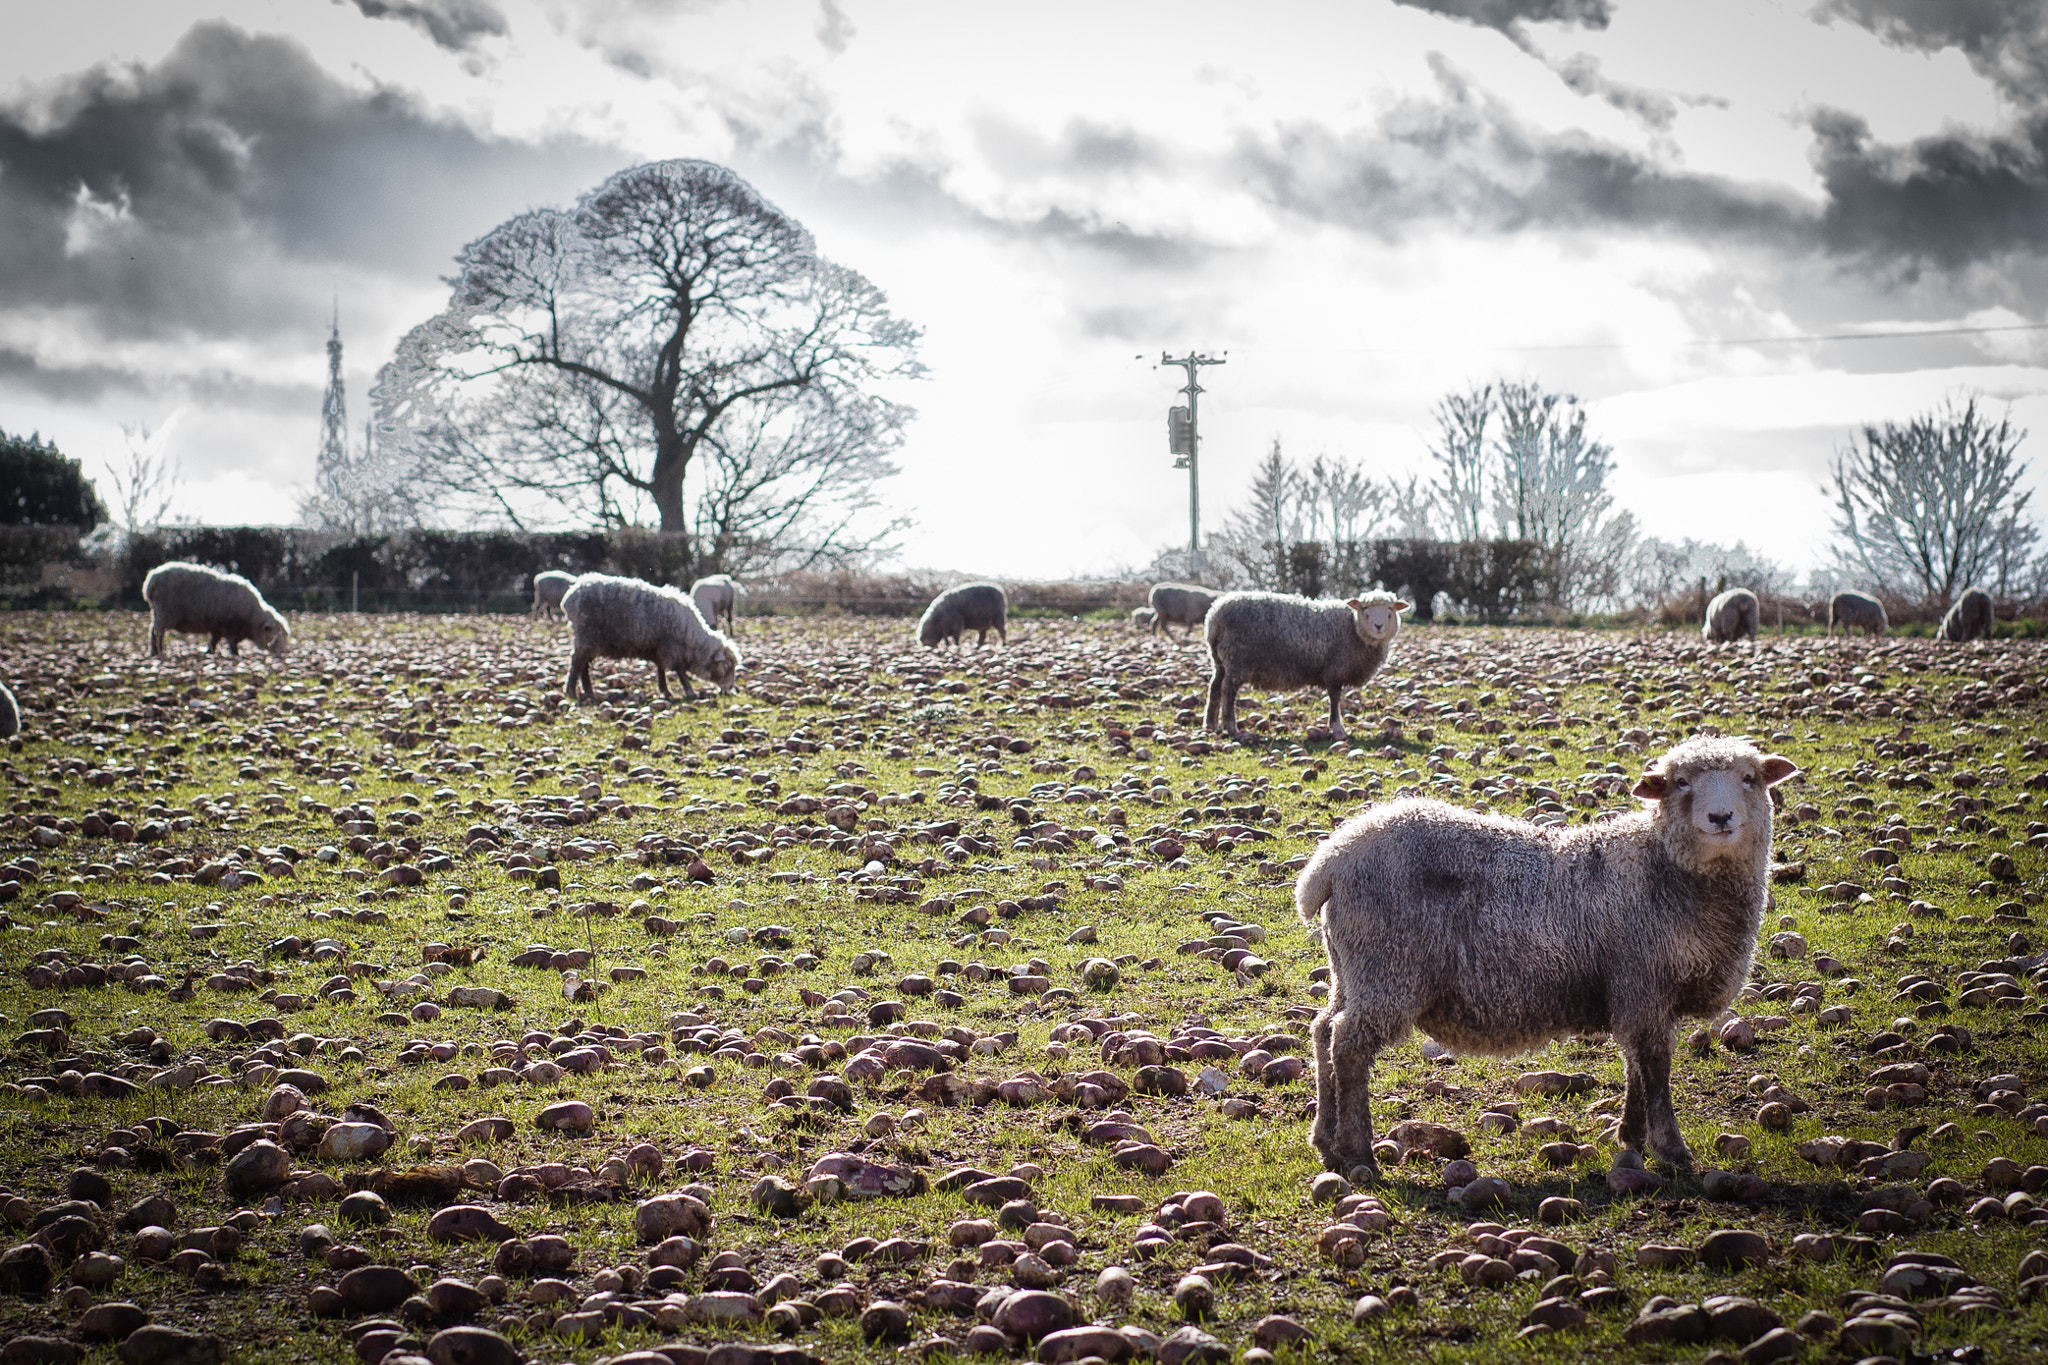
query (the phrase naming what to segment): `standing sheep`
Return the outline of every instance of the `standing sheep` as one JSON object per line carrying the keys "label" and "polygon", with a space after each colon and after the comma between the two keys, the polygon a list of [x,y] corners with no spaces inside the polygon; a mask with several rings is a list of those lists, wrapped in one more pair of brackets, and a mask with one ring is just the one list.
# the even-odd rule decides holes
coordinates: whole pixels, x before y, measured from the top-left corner
{"label": "standing sheep", "polygon": [[576,580],[577,575],[558,570],[541,572],[534,576],[533,584],[534,596],[530,619],[545,619],[562,616],[561,605],[564,595]]}
{"label": "standing sheep", "polygon": [[209,635],[208,654],[214,653],[222,640],[227,640],[232,654],[239,656],[239,642],[250,639],[281,658],[288,652],[291,632],[282,617],[269,606],[255,586],[243,577],[191,562],[173,561],[156,566],[145,578],[141,595],[152,610],[149,654],[160,657],[165,651],[165,637],[169,631]]}
{"label": "standing sheep", "polygon": [[1949,642],[1962,642],[1981,637],[1987,638],[1992,634],[1994,619],[1992,602],[1988,594],[1973,587],[1965,590],[1944,616],[1937,631],[1937,639]]}
{"label": "standing sheep", "polygon": [[578,578],[563,599],[562,608],[572,628],[572,658],[564,692],[574,699],[580,678],[584,697],[594,698],[589,666],[594,658],[637,658],[654,662],[660,694],[668,698],[667,671],[675,671],[687,700],[696,698],[688,677],[692,672],[712,682],[722,692],[731,692],[742,656],[729,639],[708,626],[690,599],[673,587],[658,587],[636,579],[589,573]]}
{"label": "standing sheep", "polygon": [[1831,639],[1837,624],[1842,626],[1846,634],[1849,630],[1859,628],[1874,636],[1884,636],[1888,629],[1888,620],[1883,604],[1873,597],[1853,590],[1846,590],[1835,593],[1828,605],[1828,634]]}
{"label": "standing sheep", "polygon": [[1708,644],[1721,644],[1736,641],[1746,636],[1754,642],[1758,637],[1760,610],[1757,595],[1745,588],[1733,588],[1723,592],[1714,598],[1707,608],[1702,634]]}
{"label": "standing sheep", "polygon": [[1380,667],[1409,604],[1386,592],[1374,592],[1349,601],[1313,601],[1302,597],[1264,592],[1239,592],[1220,596],[1205,615],[1205,637],[1212,661],[1205,725],[1237,738],[1236,712],[1237,693],[1247,684],[1271,690],[1313,687],[1328,690],[1329,728],[1334,740],[1345,736],[1339,708],[1345,687],[1362,687]]}
{"label": "standing sheep", "polygon": [[1151,606],[1141,606],[1133,609],[1130,614],[1130,623],[1133,629],[1148,632],[1156,632],[1157,613]]}
{"label": "standing sheep", "polygon": [[743,591],[739,583],[728,575],[720,574],[698,579],[689,590],[693,601],[708,624],[716,628],[722,615],[727,631],[735,630],[735,616],[737,603]]}
{"label": "standing sheep", "polygon": [[1774,786],[1797,772],[1792,762],[1735,739],[1695,737],[1653,761],[1633,789],[1652,809],[1572,830],[1478,814],[1430,800],[1401,800],[1350,819],[1323,842],[1297,880],[1298,915],[1322,933],[1332,971],[1332,994],[1312,1026],[1318,1099],[1310,1140],[1331,1170],[1377,1172],[1368,1085],[1375,1056],[1417,1027],[1460,1053],[1509,1054],[1570,1034],[1611,1032],[1626,1058],[1626,1089],[1617,1137],[1632,1152],[1645,1144],[1682,1169],[1692,1160],[1673,1111],[1668,1078],[1677,1019],[1714,1017],[1746,982],[1767,897]]}
{"label": "standing sheep", "polygon": [[918,639],[925,647],[935,647],[942,641],[951,641],[957,648],[965,631],[977,631],[977,644],[985,644],[987,633],[993,629],[1006,645],[1007,598],[1002,588],[992,583],[971,583],[950,589],[937,596],[928,607],[918,624]]}
{"label": "standing sheep", "polygon": [[1200,628],[1218,594],[1195,585],[1161,582],[1150,589],[1148,600],[1155,614],[1154,632],[1167,632],[1168,626],[1177,625],[1187,627],[1186,635]]}
{"label": "standing sheep", "polygon": [[14,696],[4,683],[0,683],[0,738],[9,738],[20,732],[20,713],[18,704]]}

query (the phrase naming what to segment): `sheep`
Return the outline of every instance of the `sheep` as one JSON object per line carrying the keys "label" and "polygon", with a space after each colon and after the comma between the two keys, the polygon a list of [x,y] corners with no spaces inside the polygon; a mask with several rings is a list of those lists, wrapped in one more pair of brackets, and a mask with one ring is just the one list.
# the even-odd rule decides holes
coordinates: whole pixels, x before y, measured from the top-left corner
{"label": "sheep", "polygon": [[533,581],[533,604],[529,619],[546,619],[562,616],[561,605],[563,597],[576,580],[577,575],[565,571],[553,570],[535,574]]}
{"label": "sheep", "polygon": [[1218,594],[1195,585],[1172,583],[1160,583],[1152,586],[1148,595],[1148,601],[1155,614],[1154,632],[1166,632],[1168,627],[1178,624],[1187,627],[1186,635],[1201,626]]}
{"label": "sheep", "polygon": [[1409,604],[1386,592],[1373,592],[1348,601],[1314,601],[1296,596],[1263,592],[1235,592],[1218,597],[1205,616],[1204,632],[1212,663],[1205,722],[1207,728],[1237,737],[1236,697],[1246,683],[1270,690],[1309,687],[1325,688],[1329,695],[1329,729],[1334,740],[1346,737],[1339,709],[1344,688],[1364,685],[1380,667]]}
{"label": "sheep", "polygon": [[4,683],[0,683],[0,738],[9,738],[19,733],[21,727],[19,706],[14,696]]}
{"label": "sheep", "polygon": [[1994,621],[1992,601],[1988,594],[1973,587],[1965,590],[1941,620],[1937,633],[1938,640],[1950,642],[1961,642],[1992,635]]}
{"label": "sheep", "polygon": [[638,658],[654,662],[660,694],[668,698],[667,670],[677,673],[686,699],[696,699],[690,684],[691,672],[708,680],[722,692],[731,693],[741,656],[733,642],[708,626],[690,599],[674,587],[658,587],[640,580],[588,573],[579,577],[563,598],[562,609],[572,628],[572,656],[564,693],[574,699],[580,678],[584,697],[594,698],[589,666],[594,658]]}
{"label": "sheep", "polygon": [[1711,645],[1733,642],[1746,636],[1754,642],[1758,636],[1760,610],[1757,595],[1745,588],[1732,588],[1716,596],[1708,606],[1702,630],[1703,639]]}
{"label": "sheep", "polygon": [[1874,636],[1884,636],[1888,629],[1887,615],[1881,602],[1868,595],[1850,589],[1835,593],[1828,605],[1828,634],[1831,638],[1837,624],[1841,625],[1846,632],[1859,627]]}
{"label": "sheep", "polygon": [[966,584],[947,590],[933,599],[918,624],[918,639],[925,647],[935,647],[942,641],[951,641],[957,648],[965,631],[977,631],[977,644],[985,644],[987,633],[994,629],[1003,643],[1007,643],[1006,628],[1007,600],[1003,589],[995,584],[982,582]]}
{"label": "sheep", "polygon": [[1436,801],[1406,798],[1349,819],[1320,845],[1295,884],[1296,912],[1324,941],[1331,969],[1332,995],[1312,1027],[1318,1099],[1310,1141],[1331,1170],[1377,1175],[1368,1083],[1374,1058],[1417,1027],[1458,1052],[1504,1055],[1572,1034],[1610,1032],[1626,1057],[1626,1090],[1616,1135],[1624,1148],[1639,1152],[1647,1139],[1657,1154],[1681,1169],[1692,1160],[1671,1107],[1669,1072],[1676,1020],[1716,1016],[1746,983],[1767,898],[1773,786],[1796,774],[1794,763],[1737,739],[1694,737],[1654,760],[1632,789],[1651,808],[1573,830],[1478,814]]}
{"label": "sheep", "polygon": [[722,614],[727,631],[735,630],[735,616],[737,603],[743,591],[739,583],[728,575],[718,574],[697,580],[690,589],[690,594],[700,613],[710,625],[716,627]]}
{"label": "sheep", "polygon": [[1147,606],[1141,606],[1133,609],[1130,614],[1130,623],[1133,629],[1150,633],[1157,630],[1157,614],[1154,608]]}
{"label": "sheep", "polygon": [[210,635],[207,653],[213,654],[222,640],[227,640],[232,654],[239,656],[239,642],[250,639],[282,658],[290,647],[290,630],[283,618],[266,602],[256,587],[243,577],[191,562],[173,561],[158,565],[146,576],[141,593],[152,610],[149,653],[153,656],[163,656],[168,631]]}

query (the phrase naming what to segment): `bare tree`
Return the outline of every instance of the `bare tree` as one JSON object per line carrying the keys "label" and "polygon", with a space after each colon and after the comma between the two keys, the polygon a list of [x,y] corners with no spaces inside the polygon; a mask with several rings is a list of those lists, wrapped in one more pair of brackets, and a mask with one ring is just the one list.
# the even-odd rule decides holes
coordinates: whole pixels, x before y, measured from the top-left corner
{"label": "bare tree", "polygon": [[1438,498],[1432,487],[1423,483],[1420,474],[1411,474],[1405,482],[1390,481],[1388,517],[1393,534],[1397,537],[1411,539],[1430,539],[1435,537],[1436,529],[1435,515]]}
{"label": "bare tree", "polygon": [[1995,425],[1979,411],[1974,393],[1959,404],[1952,396],[1938,409],[1898,424],[1868,426],[1835,456],[1831,494],[1835,504],[1836,560],[1846,572],[1885,591],[1945,608],[1965,587],[1977,585],[2001,597],[2032,591],[2040,569],[2033,556],[2040,530],[2025,514],[2032,491],[2020,488],[2029,465],[2016,454],[2027,433],[2002,416]]}
{"label": "bare tree", "polygon": [[1466,393],[1446,395],[1432,412],[1439,432],[1430,452],[1438,466],[1437,479],[1429,486],[1432,499],[1444,512],[1451,540],[1478,541],[1485,538],[1486,478],[1492,458],[1488,445],[1488,428],[1495,411],[1495,387],[1490,384],[1469,389]]}
{"label": "bare tree", "polygon": [[1320,505],[1328,517],[1330,543],[1334,548],[1374,536],[1382,521],[1392,493],[1389,487],[1365,473],[1357,461],[1343,457],[1318,457],[1311,466],[1310,480],[1318,492]]}
{"label": "bare tree", "polygon": [[[914,355],[918,329],[890,315],[883,293],[860,275],[819,257],[809,233],[729,170],[702,161],[670,160],[621,171],[568,210],[537,209],[508,221],[463,249],[449,307],[405,337],[373,394],[387,426],[456,507],[494,513],[518,525],[572,521],[626,524],[651,511],[664,532],[715,531],[742,540],[769,529],[830,524],[832,553],[868,548],[896,526],[862,532],[848,512],[872,506],[865,491],[895,470],[887,459],[911,410],[872,398],[872,385],[923,373]],[[685,483],[701,459],[725,467],[704,485],[715,506],[692,517]],[[806,499],[802,506],[740,511],[734,500],[741,490],[754,499]]]}
{"label": "bare tree", "polygon": [[1240,568],[1258,588],[1280,588],[1288,582],[1287,546],[1302,537],[1304,478],[1284,454],[1279,436],[1275,436],[1255,471],[1246,502],[1226,518],[1225,533]]}
{"label": "bare tree", "polygon": [[182,465],[167,449],[168,437],[178,418],[176,413],[155,431],[142,423],[122,423],[123,453],[119,461],[104,461],[108,477],[109,501],[113,521],[130,537],[164,523],[183,481]]}

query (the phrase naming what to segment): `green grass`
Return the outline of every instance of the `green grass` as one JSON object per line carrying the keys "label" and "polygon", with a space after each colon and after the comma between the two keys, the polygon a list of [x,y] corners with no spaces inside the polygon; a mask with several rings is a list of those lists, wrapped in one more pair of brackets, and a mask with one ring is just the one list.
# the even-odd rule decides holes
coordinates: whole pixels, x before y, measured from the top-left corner
{"label": "green grass", "polygon": [[[2048,1140],[2011,1118],[1973,1115],[1975,1081],[2015,1072],[2037,1101],[2048,1076],[2040,989],[2018,1011],[1968,1007],[1911,1024],[1903,1053],[1935,1069],[1924,1106],[1866,1110],[1871,1038],[1919,1004],[1890,998],[1913,971],[1950,983],[2024,934],[2039,948],[2041,773],[2048,765],[2035,646],[1771,639],[1762,650],[1703,651],[1693,633],[1412,627],[1354,708],[1349,742],[1305,738],[1323,710],[1315,696],[1246,697],[1265,738],[1205,744],[1202,651],[1105,622],[1020,621],[1007,649],[923,652],[901,622],[748,618],[738,695],[667,706],[640,665],[609,668],[597,706],[553,703],[567,647],[562,629],[497,618],[301,618],[289,661],[142,657],[138,618],[21,613],[0,617],[0,653],[30,716],[3,758],[9,814],[0,859],[38,858],[0,933],[2,1043],[51,1005],[71,1011],[79,1070],[158,1069],[110,1039],[149,1024],[184,1058],[234,1076],[257,1045],[212,1043],[205,1022],[270,1015],[272,1003],[207,988],[207,976],[247,959],[308,1004],[279,1016],[331,1083],[323,1112],[366,1098],[397,1121],[396,1167],[416,1140],[438,1160],[597,1165],[637,1143],[717,1153],[711,1174],[670,1176],[615,1203],[505,1205],[497,1214],[524,1234],[559,1232],[576,1244],[579,1293],[603,1266],[645,1264],[632,1234],[632,1199],[700,1178],[714,1190],[712,1251],[736,1251],[761,1282],[786,1269],[818,1293],[817,1258],[861,1236],[930,1238],[926,1263],[849,1268],[865,1296],[907,1298],[947,1266],[946,1228],[977,1211],[953,1194],[814,1206],[787,1223],[760,1216],[748,1194],[770,1172],[794,1180],[885,1112],[900,1126],[866,1154],[923,1168],[1041,1166],[1037,1201],[1070,1219],[1082,1257],[1063,1285],[1084,1306],[1101,1267],[1130,1265],[1141,1292],[1098,1319],[1172,1331],[1174,1281],[1201,1258],[1182,1243],[1149,1262],[1131,1255],[1138,1218],[1090,1212],[1090,1194],[1211,1189],[1225,1198],[1233,1234],[1274,1268],[1219,1292],[1212,1332],[1239,1349],[1266,1312],[1290,1312],[1343,1358],[1698,1359],[1709,1346],[1628,1348],[1620,1331],[1650,1295],[1753,1294],[1792,1320],[1878,1281],[1880,1263],[1810,1265],[1789,1254],[1796,1233],[1847,1231],[1869,1181],[1807,1164],[1795,1145],[1826,1132],[1887,1143],[1904,1124],[1956,1122],[1917,1184],[1948,1176],[1976,1193],[1987,1159],[2048,1164]],[[1320,950],[1293,917],[1289,863],[1364,801],[1411,790],[1580,821],[1633,805],[1626,788],[1644,759],[1702,724],[1751,736],[1797,762],[1776,851],[1805,875],[1776,885],[1765,931],[1803,934],[1806,958],[1759,957],[1756,987],[1816,981],[1852,1018],[1830,1027],[1780,1001],[1744,1000],[1747,1017],[1784,1016],[1749,1055],[1682,1049],[1673,1074],[1682,1127],[1705,1168],[1718,1132],[1744,1133],[1770,1194],[1756,1205],[1711,1204],[1689,1176],[1649,1199],[1614,1200],[1601,1179],[1611,1151],[1568,1172],[1542,1166],[1535,1137],[1482,1134],[1475,1120],[1528,1069],[1592,1072],[1592,1094],[1521,1102],[1524,1119],[1554,1113],[1596,1143],[1622,1068],[1605,1043],[1562,1041],[1526,1058],[1426,1063],[1412,1038],[1376,1072],[1376,1114],[1449,1122],[1471,1137],[1480,1169],[1515,1186],[1505,1223],[1528,1223],[1546,1194],[1581,1198],[1586,1215],[1556,1235],[1616,1255],[1632,1307],[1551,1339],[1515,1340],[1537,1284],[1478,1290],[1426,1264],[1471,1222],[1429,1167],[1398,1167],[1379,1191],[1397,1222],[1352,1272],[1317,1257],[1308,1083],[1267,1088],[1226,1070],[1257,1113],[1233,1120],[1213,1101],[1133,1095],[1125,1106],[1176,1159],[1157,1180],[1117,1169],[1069,1106],[943,1108],[891,1076],[819,1132],[787,1126],[762,1100],[769,1080],[813,1073],[681,1054],[542,1086],[434,1090],[445,1073],[478,1074],[493,1043],[569,1021],[665,1034],[669,1015],[695,1009],[742,1033],[873,1034],[862,1012],[834,1025],[801,995],[858,986],[939,1025],[1019,1038],[961,1070],[987,1080],[1095,1069],[1095,1049],[1048,1050],[1054,1029],[1080,1016],[1128,1016],[1162,1036],[1198,1017],[1228,1037],[1304,1032]],[[167,1322],[221,1332],[237,1359],[325,1359],[336,1329],[310,1316],[308,1292],[338,1277],[296,1251],[300,1228],[324,1221],[391,1262],[476,1280],[493,1250],[428,1243],[425,1209],[401,1209],[382,1229],[341,1229],[332,1204],[256,1200],[257,1224],[219,1289],[132,1260],[111,1289]],[[230,1084],[109,1101],[24,1092],[53,1059],[13,1044],[0,1071],[0,1184],[43,1208],[114,1130],[153,1114],[216,1133],[256,1119],[264,1091]],[[1968,1199],[1887,1245],[1946,1251],[2006,1293],[2042,1226],[1967,1220]],[[404,979],[436,940],[486,952],[429,984],[498,986],[520,1003],[395,1025],[373,981]],[[843,782],[877,797],[853,824],[893,844],[900,901],[861,900],[857,843],[815,815],[776,815],[777,804]],[[1726,1226],[1764,1231],[1779,1255],[1750,1271],[1642,1272],[1634,1249]],[[30,989],[25,969],[48,949],[104,964],[133,952],[171,983],[197,973],[191,1001],[109,987]],[[327,811],[373,803],[380,840],[411,835],[454,856],[419,887],[386,887]],[[240,1208],[203,1166],[154,1174],[112,1169],[117,1204],[167,1191],[185,1228],[216,1224]],[[1921,1349],[1980,1343],[1993,1361],[2031,1359],[2048,1334],[2038,1303],[1987,1323],[1929,1316]],[[293,872],[233,890],[151,875],[166,850],[193,863],[290,846]],[[508,964],[536,942],[647,972],[572,1007],[553,972]],[[1245,982],[1178,946],[1207,936],[1214,909],[1265,927],[1265,975]],[[30,847],[35,824],[104,812],[140,824],[153,808],[182,826],[153,846],[69,834],[55,850]],[[474,824],[547,846],[561,889],[541,890],[463,844]],[[57,1296],[0,1299],[0,1334],[73,1331],[78,1311]],[[528,1330],[526,1307],[499,1323],[538,1359],[588,1362],[648,1339],[574,1345]],[[1786,1133],[1760,1128],[1750,1080],[1771,1074],[1813,1105]],[[883,1359],[849,1322],[830,1320],[796,1338],[821,1359]],[[659,834],[703,854],[715,880],[632,858],[637,840]],[[762,951],[818,957],[749,991],[707,963],[753,964]],[[539,1133],[531,1117],[564,1096],[598,1110],[588,1138]],[[1896,813],[1911,830],[1891,889],[1861,856]],[[1036,957],[1070,998],[1011,996],[999,973]],[[1350,1303],[1403,1282],[1421,1303],[1355,1329]],[[510,1143],[458,1151],[454,1131],[491,1113],[515,1120]],[[287,935],[340,939],[343,959],[321,964],[271,951]],[[960,862],[917,831],[945,819],[982,842]],[[368,964],[351,1003],[316,1001],[319,985],[349,963]],[[566,824],[591,782],[634,812]],[[1077,969],[1096,955],[1125,961],[1113,991],[1086,989]],[[774,924],[794,932],[784,950],[729,942],[728,931]],[[965,997],[956,1008],[894,991],[913,972]],[[1970,1029],[1971,1050],[1941,1055],[1923,1044],[1942,1021]],[[400,1065],[412,1039],[453,1043],[451,1062]],[[1048,820],[1078,832],[1070,847],[1012,845]],[[1193,835],[1232,822],[1270,835],[1207,847]],[[915,1336],[962,1335],[971,1321],[920,1312]],[[1163,867],[1147,846],[1172,830],[1187,861]],[[1825,953],[1863,983],[1853,994],[1813,965]],[[577,836],[618,845],[579,862],[560,855]],[[981,929],[957,920],[973,904],[1005,910]],[[765,865],[737,860],[738,846],[780,843]],[[978,961],[998,974],[978,983],[940,968]],[[770,1335],[688,1327],[683,1341]],[[681,1073],[708,1061],[716,1080],[698,1090]],[[866,975],[852,966],[864,949],[889,955]],[[330,1172],[366,1184],[370,1164]]]}

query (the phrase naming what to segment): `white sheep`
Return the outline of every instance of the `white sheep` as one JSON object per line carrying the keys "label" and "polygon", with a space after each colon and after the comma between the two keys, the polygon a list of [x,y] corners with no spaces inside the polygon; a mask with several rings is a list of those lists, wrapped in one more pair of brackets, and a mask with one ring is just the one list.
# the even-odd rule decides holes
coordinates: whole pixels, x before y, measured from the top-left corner
{"label": "white sheep", "polygon": [[1936,638],[1946,642],[1961,642],[1992,635],[1994,620],[1993,604],[1989,595],[1980,589],[1972,587],[1965,590],[1944,616],[1938,627]]}
{"label": "white sheep", "polygon": [[700,613],[711,626],[718,627],[722,616],[726,631],[734,631],[737,604],[743,593],[741,585],[728,575],[719,574],[699,579],[691,586],[690,594]]}
{"label": "white sheep", "polygon": [[1797,772],[1792,762],[1735,739],[1695,737],[1654,760],[1632,790],[1651,808],[1576,830],[1483,815],[1435,801],[1402,799],[1346,821],[1317,850],[1296,882],[1299,917],[1321,930],[1332,972],[1330,1000],[1312,1025],[1318,1099],[1310,1140],[1331,1170],[1377,1174],[1368,1084],[1375,1056],[1417,1027],[1460,1053],[1507,1054],[1572,1034],[1609,1032],[1624,1052],[1627,1082],[1617,1139],[1631,1151],[1645,1144],[1680,1168],[1691,1162],[1671,1104],[1669,1078],[1675,1022],[1682,1017],[1711,1018],[1730,1002],[1747,979],[1768,891],[1773,786]]}
{"label": "white sheep", "polygon": [[965,631],[976,631],[978,645],[985,644],[988,632],[994,630],[1006,645],[1007,596],[999,585],[983,582],[959,585],[934,597],[918,623],[918,640],[927,648],[949,641],[958,649]]}
{"label": "white sheep", "polygon": [[1873,636],[1884,636],[1888,629],[1888,619],[1882,603],[1874,597],[1852,590],[1844,590],[1834,594],[1828,605],[1828,635],[1832,637],[1836,625],[1841,625],[1846,633],[1855,629],[1861,629]]}
{"label": "white sheep", "polygon": [[533,603],[530,619],[546,619],[562,616],[561,605],[563,597],[576,580],[577,575],[562,570],[553,570],[535,574],[533,581]]}
{"label": "white sheep", "polygon": [[167,632],[209,635],[208,654],[214,653],[224,639],[237,657],[242,640],[251,640],[282,658],[291,644],[289,627],[251,582],[241,576],[194,563],[173,560],[156,566],[145,578],[141,594],[152,612],[148,652],[154,657],[164,654]]}
{"label": "white sheep", "polygon": [[1755,593],[1745,588],[1727,589],[1713,599],[1707,609],[1702,629],[1703,639],[1710,644],[1728,643],[1746,637],[1755,642],[1759,635],[1760,607]]}
{"label": "white sheep", "polygon": [[1189,634],[1201,627],[1218,594],[1196,585],[1176,583],[1154,584],[1148,593],[1148,601],[1155,614],[1155,631],[1166,632],[1173,625],[1185,626]]}
{"label": "white sheep", "polygon": [[674,587],[658,587],[640,580],[588,573],[579,577],[563,599],[562,608],[572,627],[572,658],[564,692],[574,698],[580,680],[584,697],[594,697],[589,668],[595,658],[638,658],[654,662],[661,695],[668,697],[667,671],[676,672],[687,700],[695,698],[689,679],[692,672],[712,682],[722,692],[732,692],[741,657],[733,642],[707,625],[693,603]]}
{"label": "white sheep", "polygon": [[1205,723],[1208,728],[1237,737],[1235,709],[1238,690],[1247,684],[1271,690],[1314,687],[1328,691],[1329,727],[1333,739],[1345,737],[1339,706],[1344,688],[1364,685],[1382,664],[1409,604],[1386,592],[1373,592],[1349,601],[1312,601],[1303,597],[1263,592],[1237,592],[1219,597],[1205,615],[1204,630],[1212,664]]}

